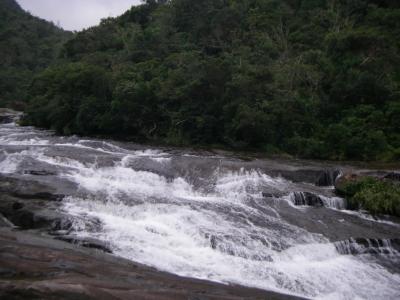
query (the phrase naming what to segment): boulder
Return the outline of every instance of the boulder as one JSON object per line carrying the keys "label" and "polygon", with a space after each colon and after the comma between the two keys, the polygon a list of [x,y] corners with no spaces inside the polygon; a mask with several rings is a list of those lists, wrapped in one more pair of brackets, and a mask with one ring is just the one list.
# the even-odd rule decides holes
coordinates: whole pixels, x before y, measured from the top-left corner
{"label": "boulder", "polygon": [[26,199],[37,199],[51,201],[59,201],[63,199],[64,195],[56,193],[54,189],[48,186],[35,181],[30,180],[26,180],[21,178],[8,177],[4,175],[0,175],[0,193],[5,194],[11,195],[17,198]]}
{"label": "boulder", "polygon": [[22,229],[35,229],[56,230],[70,228],[72,224],[69,217],[57,209],[59,204],[58,202],[48,201],[37,197],[33,198],[29,198],[26,194],[22,197],[18,197],[4,193],[0,195],[0,213],[16,226]]}
{"label": "boulder", "polygon": [[353,183],[358,181],[365,177],[357,174],[352,173],[348,173],[348,174],[343,175],[338,178],[336,180],[334,185],[336,194],[340,195],[341,196],[346,196],[346,192],[345,189],[346,185],[352,182],[354,182]]}
{"label": "boulder", "polygon": [[53,230],[53,224],[58,224],[64,216],[54,211],[45,209],[39,210],[32,210],[29,208],[25,208],[16,211],[10,214],[7,214],[7,218],[14,224],[22,229],[48,229]]}

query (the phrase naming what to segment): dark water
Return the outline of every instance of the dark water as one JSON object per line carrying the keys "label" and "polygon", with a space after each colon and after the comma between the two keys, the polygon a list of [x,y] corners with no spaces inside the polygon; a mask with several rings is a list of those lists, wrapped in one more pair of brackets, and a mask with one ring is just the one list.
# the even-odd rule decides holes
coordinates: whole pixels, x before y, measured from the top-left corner
{"label": "dark water", "polygon": [[[76,235],[94,237],[109,243],[115,254],[177,274],[223,282],[230,282],[313,298],[328,299],[400,299],[400,254],[397,250],[400,226],[395,220],[375,220],[366,214],[345,211],[345,201],[335,196],[331,186],[322,187],[316,185],[332,182],[344,167],[331,166],[310,162],[292,162],[265,160],[246,160],[209,153],[169,149],[149,149],[141,145],[67,137],[56,137],[52,133],[10,123],[0,125],[0,172],[9,176],[28,178],[50,185],[66,196],[60,208],[76,218],[74,229]],[[99,219],[102,225],[94,229],[81,221],[82,217]]]}

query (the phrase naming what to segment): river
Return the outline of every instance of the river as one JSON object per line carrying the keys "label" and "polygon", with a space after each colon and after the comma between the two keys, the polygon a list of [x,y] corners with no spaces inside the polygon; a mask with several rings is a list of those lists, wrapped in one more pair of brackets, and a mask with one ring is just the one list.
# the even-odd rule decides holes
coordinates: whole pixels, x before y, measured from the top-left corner
{"label": "river", "polygon": [[400,224],[391,218],[377,220],[364,213],[347,211],[345,200],[335,196],[332,184],[335,177],[352,167],[291,160],[245,159],[229,154],[168,148],[153,148],[135,144],[55,135],[51,132],[28,127],[20,127],[13,122],[0,125],[0,174],[15,178],[26,178],[54,187],[64,196],[58,209],[69,215],[73,224],[67,235],[96,238],[106,243],[116,255],[182,276],[243,285],[316,299],[400,299],[400,254],[392,242],[400,237]]}

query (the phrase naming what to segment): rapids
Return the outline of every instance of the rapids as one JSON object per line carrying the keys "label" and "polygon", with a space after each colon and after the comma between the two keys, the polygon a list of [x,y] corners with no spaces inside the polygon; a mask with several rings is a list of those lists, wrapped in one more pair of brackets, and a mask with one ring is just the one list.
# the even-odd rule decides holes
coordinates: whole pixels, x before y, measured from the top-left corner
{"label": "rapids", "polygon": [[[245,160],[231,155],[176,149],[149,149],[144,146],[127,143],[57,136],[51,132],[28,127],[19,127],[14,123],[0,124],[0,174],[17,178],[27,177],[54,186],[65,196],[59,209],[68,213],[73,221],[73,235],[96,238],[106,242],[116,255],[179,275],[227,283],[233,283],[316,299],[400,299],[400,254],[390,241],[400,238],[400,226],[396,220],[377,220],[365,214],[345,211],[346,201],[334,195],[332,186],[321,186],[320,174],[339,174],[340,167],[311,162],[281,161],[262,159]],[[94,229],[81,221],[86,218],[99,219],[101,226]],[[374,240],[378,251],[365,251],[374,247]]]}

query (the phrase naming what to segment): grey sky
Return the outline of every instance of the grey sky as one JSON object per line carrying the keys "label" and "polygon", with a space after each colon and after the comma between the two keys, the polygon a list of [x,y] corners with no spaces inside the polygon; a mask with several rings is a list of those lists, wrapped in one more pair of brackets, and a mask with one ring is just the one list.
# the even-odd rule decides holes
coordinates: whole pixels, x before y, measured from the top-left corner
{"label": "grey sky", "polygon": [[64,29],[71,30],[78,30],[99,24],[101,19],[112,16],[113,17],[120,15],[132,6],[140,3],[140,0],[17,0],[23,9],[27,10],[33,15],[38,16],[44,19],[52,21],[57,24],[59,22]]}

